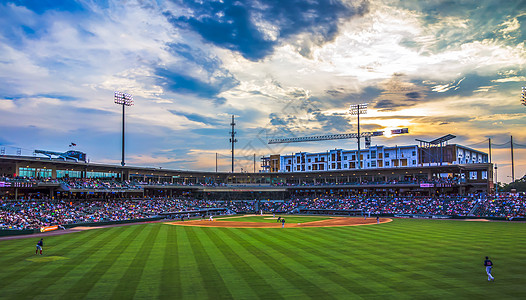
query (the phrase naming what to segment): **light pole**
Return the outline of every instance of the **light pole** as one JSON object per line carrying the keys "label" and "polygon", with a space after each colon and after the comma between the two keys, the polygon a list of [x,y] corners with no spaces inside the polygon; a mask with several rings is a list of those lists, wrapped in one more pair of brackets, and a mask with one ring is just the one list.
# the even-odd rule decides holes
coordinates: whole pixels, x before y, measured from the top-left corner
{"label": "light pole", "polygon": [[522,105],[526,106],[526,87],[522,87],[522,91],[521,98]]}
{"label": "light pole", "polygon": [[498,195],[498,172],[497,174],[498,168],[497,164],[496,163],[494,167],[495,171],[495,183],[496,181],[495,189],[495,193],[497,197]]}
{"label": "light pole", "polygon": [[358,160],[358,169],[361,169],[361,163],[360,142],[360,114],[366,114],[367,112],[367,107],[368,103],[364,103],[362,104],[350,105],[350,114],[353,115],[357,115],[358,127],[357,141],[358,147],[358,154],[357,152]]}
{"label": "light pole", "polygon": [[133,104],[133,95],[116,91],[114,93],[114,103],[119,104],[117,105],[122,105],[122,156],[121,165],[124,166],[125,164],[125,106],[132,106]]}
{"label": "light pole", "polygon": [[232,115],[232,121],[230,125],[232,126],[232,131],[229,133],[231,134],[231,138],[228,140],[231,142],[232,162],[231,161],[232,167],[232,173],[234,173],[234,145],[237,141],[238,142],[235,138],[236,133],[235,128],[236,123],[235,123],[234,119],[234,115]]}

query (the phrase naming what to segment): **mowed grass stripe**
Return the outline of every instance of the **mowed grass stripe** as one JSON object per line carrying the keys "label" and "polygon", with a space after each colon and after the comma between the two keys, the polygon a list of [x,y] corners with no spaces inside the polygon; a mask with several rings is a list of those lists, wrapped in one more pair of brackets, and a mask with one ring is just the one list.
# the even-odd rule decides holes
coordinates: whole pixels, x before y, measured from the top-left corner
{"label": "mowed grass stripe", "polygon": [[[439,226],[429,226],[428,230],[423,230],[417,225],[418,230],[412,230],[415,226],[406,226],[404,231],[394,230],[389,230],[391,233],[389,237],[381,238],[375,237],[375,241],[370,241],[367,253],[355,253],[356,259],[363,259],[370,254],[377,258],[370,262],[377,262],[372,264],[371,270],[385,268],[384,274],[392,276],[392,279],[387,281],[391,287],[396,288],[410,295],[423,287],[415,287],[416,283],[423,282],[428,285],[427,290],[433,290],[435,295],[442,295],[442,297],[447,297],[451,295],[453,290],[463,292],[467,287],[454,278],[454,274],[434,274],[427,269],[420,261],[427,261],[427,257],[431,255],[433,240],[429,239],[426,245],[418,241],[429,235],[433,236],[438,235],[449,235],[448,230],[444,229]],[[439,261],[445,254],[450,256],[445,261],[445,265],[449,264],[461,255],[457,254],[449,255],[445,253],[453,253],[449,250],[442,250],[443,254],[436,254]],[[476,297],[480,297],[484,290],[479,288],[474,290],[472,295]],[[406,278],[401,283],[397,283],[401,274]],[[449,272],[457,270],[457,266],[452,266]],[[462,245],[462,242],[456,241],[456,245]],[[441,225],[448,221],[439,221]],[[411,287],[406,286],[411,282]],[[394,265],[403,267],[392,267]],[[439,269],[443,271],[443,266]],[[389,224],[395,225],[395,222]],[[419,233],[414,234],[415,231]]]}
{"label": "mowed grass stripe", "polygon": [[160,299],[160,293],[161,271],[162,270],[164,261],[163,258],[165,252],[166,238],[166,232],[168,227],[177,227],[161,224],[150,225],[159,227],[159,232],[156,239],[154,241],[149,256],[148,256],[140,279],[137,286],[134,298],[137,299]]}
{"label": "mowed grass stripe", "polygon": [[233,264],[252,290],[256,291],[264,299],[282,299],[283,297],[279,294],[279,290],[276,290],[272,285],[268,283],[268,273],[264,272],[267,276],[263,276],[254,269],[253,265],[256,265],[255,257],[237,242],[233,240],[225,233],[225,229],[220,229],[218,230],[211,230],[206,232],[212,240],[216,243],[218,248],[223,254],[227,258],[233,259],[235,261]]}
{"label": "mowed grass stripe", "polygon": [[327,245],[323,241],[310,239],[310,242],[305,242],[313,229],[306,230],[296,230],[287,232],[286,239],[276,231],[268,231],[268,234],[277,240],[281,240],[281,244],[288,244],[298,251],[297,255],[305,258],[309,263],[310,268],[329,280],[347,290],[349,294],[371,295],[376,291],[365,286],[360,283],[360,277],[357,273],[352,276],[346,276],[350,271],[341,265],[346,262],[347,258],[344,252],[339,252],[337,257],[326,252]]}
{"label": "mowed grass stripe", "polygon": [[42,237],[44,240],[44,250],[47,250],[48,240],[54,242],[51,244],[60,244],[64,241],[66,241],[71,238],[66,237],[70,234],[77,234],[81,232],[76,232],[67,234],[54,236],[43,236],[39,234],[34,234],[25,238],[16,239],[12,240],[4,240],[0,241],[0,248],[7,253],[0,258],[0,263],[11,258],[11,255],[15,254],[19,254],[17,250],[20,249],[33,249],[33,254],[36,249],[36,244]]}
{"label": "mowed grass stripe", "polygon": [[[136,287],[140,279],[147,260],[152,249],[153,242],[155,241],[160,230],[160,226],[146,226],[148,230],[139,250],[133,257],[133,259],[126,270],[111,294],[111,299],[130,299],[134,297]],[[131,257],[129,253],[125,253]]]}
{"label": "mowed grass stripe", "polygon": [[[245,231],[248,229],[222,229],[223,234],[222,239],[234,249],[238,255],[246,261],[250,268],[259,277],[263,277],[268,284],[284,298],[288,298],[305,299],[310,297],[302,290],[297,290],[287,279],[282,277],[282,274],[277,271],[281,270],[273,264],[269,264],[265,257],[262,257],[260,250],[249,243],[239,236],[239,231]],[[267,297],[262,297],[267,293],[263,291],[260,291],[260,297],[267,299]]]}
{"label": "mowed grass stripe", "polygon": [[[408,273],[405,269],[391,266],[393,262],[385,259],[386,254],[392,251],[387,247],[375,245],[363,247],[364,244],[360,242],[357,243],[349,239],[342,239],[338,245],[346,245],[345,253],[348,255],[348,261],[341,261],[339,264],[349,270],[363,278],[369,279],[367,284],[375,288],[376,292],[382,291],[392,296],[401,296],[410,289],[406,287],[401,287],[401,283],[406,282]],[[344,254],[341,253],[342,249],[333,249],[332,246],[330,251],[324,249],[327,256],[331,256],[331,251],[337,259],[341,258]],[[319,230],[312,230],[309,235],[303,239],[310,244],[314,244],[317,240],[312,240],[313,237],[318,236]],[[344,238],[349,237],[352,233],[350,232],[341,236]],[[368,244],[375,243],[370,240]],[[362,249],[366,249],[362,253]],[[396,272],[392,272],[394,268]],[[348,230],[352,230],[350,227]],[[411,283],[413,280],[409,280]],[[402,288],[403,292],[400,291]]]}
{"label": "mowed grass stripe", "polygon": [[[216,251],[218,251],[221,255],[221,261],[215,258],[214,262],[222,263],[221,271],[222,275],[226,272],[230,276],[225,281],[229,288],[235,298],[243,299],[252,298],[250,299],[259,298],[260,293],[262,298],[271,299],[280,299],[282,298],[273,287],[266,282],[265,278],[261,276],[252,269],[239,254],[239,253],[233,250],[230,244],[224,242],[224,237],[223,230],[214,228],[215,229],[207,229],[203,231],[214,246]],[[237,294],[239,291],[241,294]]]}
{"label": "mowed grass stripe", "polygon": [[142,244],[151,232],[152,228],[149,224],[143,224],[130,226],[130,229],[129,229],[121,228],[121,235],[125,235],[130,231],[127,231],[137,226],[144,227],[144,230],[140,231],[139,234],[131,237],[132,242],[124,249],[120,249],[120,254],[115,257],[113,264],[100,278],[88,293],[85,298],[96,298],[103,294],[106,298],[110,298],[111,294],[118,285],[125,273],[132,263],[134,258],[140,250]]}
{"label": "mowed grass stripe", "polygon": [[[22,279],[24,279],[22,290],[32,287],[28,283],[25,277],[30,276],[30,283],[34,277],[35,280],[41,277],[45,271],[45,267],[49,267],[50,265],[67,266],[71,266],[71,261],[78,257],[83,258],[87,258],[90,251],[88,248],[85,252],[73,252],[78,254],[71,256],[74,243],[75,245],[75,240],[72,240],[67,243],[53,247],[53,251],[47,251],[47,256],[52,256],[67,253],[68,259],[67,259],[45,263],[33,262],[22,259],[15,264],[23,266],[12,273],[11,271],[5,278],[0,279],[0,290],[3,290],[7,285],[11,290],[16,286],[16,282]],[[92,236],[95,236],[95,239],[100,247],[108,240],[112,238],[112,231],[106,231],[102,233],[90,233],[83,236],[78,242],[86,243],[92,239]],[[42,257],[35,255],[30,256],[24,256],[24,258],[35,257]],[[5,267],[2,268],[6,271]]]}
{"label": "mowed grass stripe", "polygon": [[181,282],[180,278],[179,245],[177,242],[177,235],[181,228],[180,226],[176,226],[164,225],[163,228],[166,232],[164,249],[163,266],[160,272],[160,277],[159,295],[161,299],[181,299],[182,295]]}
{"label": "mowed grass stripe", "polygon": [[84,298],[92,288],[115,262],[117,257],[121,255],[123,250],[126,249],[133,240],[132,237],[136,236],[145,229],[145,226],[135,226],[119,230],[118,234],[107,247],[113,246],[104,257],[96,256],[99,258],[98,262],[91,267],[83,276],[78,278],[77,282],[71,285],[69,289],[63,295],[75,295],[76,298]]}
{"label": "mowed grass stripe", "polygon": [[202,240],[197,236],[196,231],[200,231],[204,229],[197,227],[184,227],[185,230],[190,241],[190,245],[198,263],[198,269],[201,274],[205,287],[214,287],[214,289],[206,288],[206,292],[209,299],[232,299],[233,297],[225,283],[220,273],[216,268],[213,262],[214,258],[209,256],[204,248]]}
{"label": "mowed grass stripe", "polygon": [[[85,268],[79,266],[86,264],[88,259],[92,259],[97,257],[96,254],[101,251],[112,241],[119,235],[118,231],[114,230],[109,232],[108,236],[101,240],[96,244],[92,244],[88,241],[86,241],[85,245],[78,248],[73,252],[79,251],[77,256],[74,256],[63,264],[59,264],[49,272],[38,277],[38,281],[32,284],[33,288],[25,290],[25,292],[17,296],[23,299],[30,297],[30,295],[38,295],[46,293],[55,296],[61,294],[65,288],[57,289],[57,287],[60,283],[62,278],[67,278],[68,281],[76,277],[71,275],[72,272],[79,271],[84,272]],[[85,251],[80,251],[83,247]],[[49,287],[50,291],[46,291]]]}
{"label": "mowed grass stripe", "polygon": [[331,280],[339,276],[338,274],[327,268],[327,264],[323,265],[324,260],[314,254],[307,252],[290,242],[290,236],[298,233],[299,231],[295,230],[273,230],[257,231],[253,236],[264,244],[269,246],[285,257],[290,259],[290,268],[295,270],[301,276],[310,281],[319,289],[323,290],[326,294],[337,295],[349,294],[352,298],[353,292],[347,286],[348,282],[343,282],[346,280]]}
{"label": "mowed grass stripe", "polygon": [[272,247],[277,246],[265,239],[257,236],[259,232],[269,230],[282,230],[280,229],[268,229],[264,230],[258,229],[250,229],[246,231],[244,230],[232,231],[237,234],[238,234],[240,238],[245,240],[245,242],[251,245],[251,248],[256,249],[259,258],[264,261],[278,274],[285,280],[291,284],[296,290],[301,290],[310,298],[317,298],[332,299],[334,298],[331,293],[320,287],[317,282],[307,279],[308,278],[316,279],[316,274],[308,271],[307,270],[301,274],[295,271],[300,267],[296,264],[291,264],[289,259],[293,260],[294,252],[281,253]]}
{"label": "mowed grass stripe", "polygon": [[[362,248],[354,250],[357,257],[368,257],[375,258],[368,261],[368,268],[381,272],[390,279],[385,283],[391,288],[410,295],[418,296],[420,290],[433,290],[434,295],[442,297],[452,297],[451,288],[455,286],[454,282],[441,280],[434,276],[430,276],[429,272],[425,272],[425,266],[422,265],[426,260],[423,255],[429,250],[429,244],[416,243],[419,241],[415,237],[422,237],[411,228],[406,228],[406,231],[395,231],[396,233],[391,232],[390,236],[371,242],[370,246],[366,252]],[[434,234],[434,231],[429,230],[426,234]]]}
{"label": "mowed grass stripe", "polygon": [[206,286],[200,270],[199,269],[199,265],[201,262],[194,253],[190,244],[194,242],[194,241],[190,239],[184,227],[177,230],[177,235],[178,251],[180,266],[178,270],[180,274],[182,294],[183,295],[182,299],[206,299],[209,297],[206,289],[211,288],[210,286]]}
{"label": "mowed grass stripe", "polygon": [[[44,237],[37,235],[34,237],[30,237],[22,239],[6,241],[2,242],[1,246],[3,255],[0,258],[0,265],[6,266],[12,263],[18,263],[22,260],[31,256],[31,255],[35,256],[36,245],[40,238],[44,238],[43,254],[47,256],[59,249],[71,243],[75,239],[67,238],[68,234],[65,235],[48,237]],[[84,238],[89,235],[96,235],[96,232],[79,232],[79,234],[75,234],[77,239],[80,234]],[[4,245],[8,245],[13,243],[15,250],[4,250]]]}

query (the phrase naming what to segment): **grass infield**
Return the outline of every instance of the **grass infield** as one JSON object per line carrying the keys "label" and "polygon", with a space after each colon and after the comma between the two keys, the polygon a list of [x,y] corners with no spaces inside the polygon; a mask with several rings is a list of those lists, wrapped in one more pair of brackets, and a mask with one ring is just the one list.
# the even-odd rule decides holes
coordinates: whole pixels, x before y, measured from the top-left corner
{"label": "grass infield", "polygon": [[329,217],[307,216],[282,215],[277,215],[274,217],[271,215],[259,216],[250,216],[230,217],[216,218],[215,220],[219,221],[248,222],[277,223],[277,218],[280,217],[285,218],[286,222],[290,224],[291,223],[303,223],[330,219]]}
{"label": "grass infield", "polygon": [[[158,223],[98,229],[44,238],[44,257],[35,256],[35,245],[39,237],[24,239],[0,241],[0,298],[5,299],[110,299],[233,299],[357,299],[361,298],[400,299],[526,299],[526,224],[520,223],[397,219],[392,222],[378,225],[325,228],[251,229],[186,227]],[[482,262],[487,254],[493,260],[496,282],[488,282]]]}

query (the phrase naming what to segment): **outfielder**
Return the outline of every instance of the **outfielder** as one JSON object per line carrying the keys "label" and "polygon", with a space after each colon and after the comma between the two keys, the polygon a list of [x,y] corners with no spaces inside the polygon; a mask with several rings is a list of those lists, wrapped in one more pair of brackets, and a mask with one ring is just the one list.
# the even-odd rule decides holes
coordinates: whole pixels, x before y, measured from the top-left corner
{"label": "outfielder", "polygon": [[37,242],[36,247],[36,256],[40,250],[40,255],[42,255],[43,247],[43,238],[42,238]]}
{"label": "outfielder", "polygon": [[488,281],[494,281],[495,279],[491,274],[492,269],[492,265],[493,265],[491,260],[486,256],[486,258],[484,262],[484,266],[486,267],[486,272],[488,276]]}

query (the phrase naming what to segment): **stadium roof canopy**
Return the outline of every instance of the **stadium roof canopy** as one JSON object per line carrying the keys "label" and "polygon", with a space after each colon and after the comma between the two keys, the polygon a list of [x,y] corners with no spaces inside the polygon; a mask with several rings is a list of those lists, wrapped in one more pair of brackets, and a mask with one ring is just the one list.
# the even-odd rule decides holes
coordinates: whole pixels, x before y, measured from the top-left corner
{"label": "stadium roof canopy", "polygon": [[417,141],[434,145],[442,144],[442,143],[450,140],[454,138],[456,138],[456,136],[451,134],[448,134],[446,135],[431,141],[430,142],[418,139],[415,140]]}

